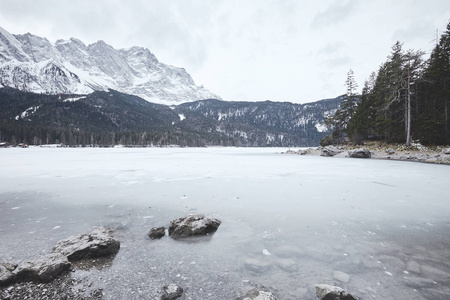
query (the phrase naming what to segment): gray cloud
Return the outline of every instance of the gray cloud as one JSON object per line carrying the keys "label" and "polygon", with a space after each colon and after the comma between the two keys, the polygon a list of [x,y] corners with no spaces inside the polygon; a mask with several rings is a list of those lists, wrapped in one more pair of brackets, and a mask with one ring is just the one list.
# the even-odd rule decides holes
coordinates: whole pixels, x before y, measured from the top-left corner
{"label": "gray cloud", "polygon": [[357,2],[353,0],[349,0],[342,4],[341,1],[336,1],[326,9],[316,14],[311,24],[311,28],[316,29],[324,28],[325,27],[335,25],[343,21],[349,17],[353,12],[357,5]]}
{"label": "gray cloud", "polygon": [[326,54],[324,55],[332,54],[341,49],[344,47],[344,43],[342,42],[338,42],[334,43],[329,43],[324,47],[320,48],[317,52],[319,53],[317,54]]}

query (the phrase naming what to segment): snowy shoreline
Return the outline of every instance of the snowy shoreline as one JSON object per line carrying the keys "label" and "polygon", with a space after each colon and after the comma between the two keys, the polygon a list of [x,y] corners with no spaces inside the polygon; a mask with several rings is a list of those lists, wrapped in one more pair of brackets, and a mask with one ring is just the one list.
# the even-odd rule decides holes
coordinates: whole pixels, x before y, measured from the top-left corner
{"label": "snowy shoreline", "polygon": [[[357,149],[367,149],[371,154],[371,158],[378,159],[408,161],[441,164],[450,164],[450,148],[441,148],[431,149],[421,145],[417,145],[410,149],[407,148],[403,145],[390,145],[386,146],[374,145],[370,145],[362,147],[340,145],[335,147],[340,152],[332,156],[344,158],[350,157],[348,152]],[[286,154],[312,155],[315,156],[323,156],[323,150],[327,147],[317,147],[313,148],[301,149],[297,151],[293,150],[287,150]]]}

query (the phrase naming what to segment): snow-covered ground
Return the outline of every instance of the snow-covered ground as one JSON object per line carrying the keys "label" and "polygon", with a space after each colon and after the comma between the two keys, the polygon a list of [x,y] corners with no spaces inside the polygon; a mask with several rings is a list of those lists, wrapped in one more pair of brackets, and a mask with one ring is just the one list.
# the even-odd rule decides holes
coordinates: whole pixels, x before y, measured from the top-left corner
{"label": "snow-covered ground", "polygon": [[[234,299],[243,282],[250,281],[264,285],[281,299],[315,299],[314,285],[321,283],[336,284],[361,299],[450,299],[450,196],[448,186],[450,179],[450,166],[385,160],[369,160],[312,156],[282,155],[287,149],[256,148],[37,148],[0,148],[0,259],[15,262],[49,253],[56,242],[71,235],[89,232],[95,226],[107,225],[117,230],[121,245],[120,251],[107,268],[73,272],[72,276],[92,282],[91,289],[102,288],[106,299],[155,299],[162,286],[173,282],[185,288],[186,299]],[[154,241],[145,236],[151,227],[169,224],[170,220],[191,213],[201,213],[221,220],[222,224],[212,238],[193,242],[175,241],[167,237]]]}

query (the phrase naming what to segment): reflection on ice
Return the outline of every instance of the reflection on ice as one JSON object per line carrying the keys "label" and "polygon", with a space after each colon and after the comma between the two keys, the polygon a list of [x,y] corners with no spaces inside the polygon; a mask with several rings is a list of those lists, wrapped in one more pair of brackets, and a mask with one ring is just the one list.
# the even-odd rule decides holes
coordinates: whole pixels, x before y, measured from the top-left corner
{"label": "reflection on ice", "polygon": [[[448,195],[449,166],[389,161],[280,155],[281,149],[72,149],[10,148],[1,150],[0,197],[0,259],[16,262],[48,253],[57,241],[72,235],[91,231],[94,226],[106,225],[116,229],[122,248],[107,269],[74,272],[73,276],[92,282],[92,288],[103,288],[106,299],[150,297],[156,299],[161,287],[171,282],[187,287],[186,296],[192,299],[233,299],[244,282],[254,282],[266,286],[282,299],[315,299],[313,285],[320,283],[335,284],[363,299],[450,299],[450,241],[448,217],[450,213],[450,199]],[[201,213],[222,220],[220,228],[207,242],[187,243],[173,240],[167,236],[159,240],[150,240],[146,234],[154,226],[168,226],[170,221],[190,213]]]}

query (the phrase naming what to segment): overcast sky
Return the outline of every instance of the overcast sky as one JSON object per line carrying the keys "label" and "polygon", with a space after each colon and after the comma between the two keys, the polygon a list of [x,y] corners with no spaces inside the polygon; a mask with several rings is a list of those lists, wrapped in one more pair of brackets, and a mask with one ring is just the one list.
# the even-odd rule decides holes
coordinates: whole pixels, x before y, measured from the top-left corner
{"label": "overcast sky", "polygon": [[374,1],[300,0],[160,0],[79,0],[75,1],[53,0],[0,0],[0,26],[14,34],[30,33],[47,38],[52,44],[58,39],[78,38],[87,45],[102,39],[116,49],[141,46],[149,49],[163,63],[185,68],[192,76],[197,85],[203,85],[226,100],[310,102],[326,98],[332,98],[345,93],[345,81],[347,72],[352,68],[360,89],[372,71],[376,71],[389,54],[392,45],[398,40],[404,44],[404,49],[425,50],[427,58],[435,43],[436,30],[442,33],[450,19],[450,0],[378,0]]}

